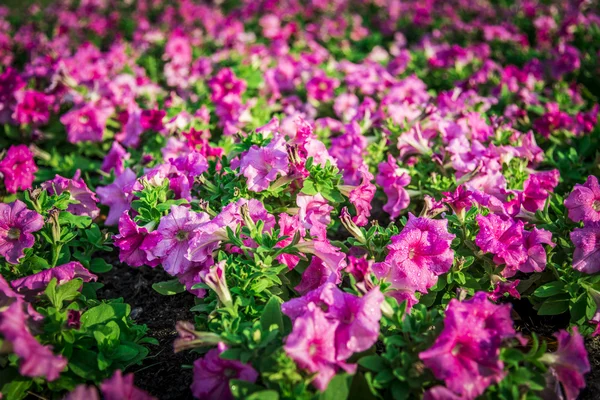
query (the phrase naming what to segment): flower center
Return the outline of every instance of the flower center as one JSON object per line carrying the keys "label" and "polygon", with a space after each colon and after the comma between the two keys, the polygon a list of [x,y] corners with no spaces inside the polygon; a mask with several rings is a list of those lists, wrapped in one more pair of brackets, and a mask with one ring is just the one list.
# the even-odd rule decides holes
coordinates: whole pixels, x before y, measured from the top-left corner
{"label": "flower center", "polygon": [[85,115],[81,115],[80,117],[79,115],[79,122],[82,124],[87,124],[89,121],[89,117]]}
{"label": "flower center", "polygon": [[228,378],[232,378],[236,376],[236,370],[230,368],[226,368],[224,371],[224,375]]}
{"label": "flower center", "polygon": [[182,230],[180,230],[176,235],[176,237],[178,241],[182,241],[187,240],[189,236],[189,232]]}
{"label": "flower center", "polygon": [[409,259],[413,259],[415,256],[415,249],[413,248],[411,248],[408,255]]}
{"label": "flower center", "polygon": [[13,240],[17,240],[20,238],[21,232],[18,228],[12,228],[8,230],[8,234],[7,235],[9,239]]}
{"label": "flower center", "polygon": [[315,355],[317,351],[317,347],[316,344],[312,343],[311,343],[308,350],[310,356],[314,356]]}
{"label": "flower center", "polygon": [[600,212],[600,200],[595,200],[592,205],[592,207],[595,211]]}
{"label": "flower center", "polygon": [[320,82],[318,85],[319,90],[323,91],[327,90],[328,86],[327,87],[327,83],[323,82]]}

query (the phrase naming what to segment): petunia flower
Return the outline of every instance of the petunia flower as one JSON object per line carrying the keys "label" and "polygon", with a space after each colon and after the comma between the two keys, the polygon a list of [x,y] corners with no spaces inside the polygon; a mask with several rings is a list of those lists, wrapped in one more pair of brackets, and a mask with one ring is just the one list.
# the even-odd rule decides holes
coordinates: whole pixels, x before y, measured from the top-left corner
{"label": "petunia flower", "polygon": [[349,200],[356,210],[356,215],[353,219],[353,222],[358,226],[364,226],[368,223],[368,219],[371,215],[372,201],[375,195],[376,187],[371,182],[374,178],[372,174],[370,173],[366,164],[362,164],[358,169],[358,173],[361,178],[361,183],[349,191]]}
{"label": "petunia flower", "polygon": [[85,282],[96,281],[97,277],[84,267],[78,262],[75,261],[42,271],[38,273],[11,281],[11,285],[17,293],[30,296],[38,294],[45,290],[47,286],[53,278],[57,278],[57,285],[63,284],[77,278],[81,278]]}
{"label": "petunia flower", "polygon": [[220,343],[217,349],[212,349],[205,355],[194,362],[193,377],[193,382],[191,386],[191,390],[194,397],[199,399],[214,400],[229,400],[233,398],[229,385],[231,379],[243,380],[252,383],[256,382],[258,375],[257,371],[250,365],[241,362],[236,360],[228,360],[220,358],[220,354],[227,349],[223,343]]}
{"label": "petunia flower", "polygon": [[3,178],[6,189],[9,193],[17,193],[18,190],[23,190],[30,189],[35,178],[35,174],[38,169],[35,163],[32,153],[26,145],[13,145],[8,150],[5,156],[0,162],[0,178]]}
{"label": "petunia flower", "polygon": [[527,211],[534,212],[543,209],[544,206],[549,195],[555,188],[558,184],[560,174],[558,170],[546,171],[532,174],[525,180],[522,196],[522,205]]}
{"label": "petunia flower", "polygon": [[480,228],[479,232],[476,237],[475,242],[483,251],[494,254],[494,262],[497,264],[506,264],[509,269],[516,269],[521,264],[525,263],[527,259],[527,254],[523,242],[524,238],[523,221],[515,221],[509,218],[504,218],[495,214],[490,214],[486,216],[477,215],[476,219]]}
{"label": "petunia flower", "polygon": [[408,173],[400,169],[392,155],[388,155],[387,161],[380,163],[378,166],[379,173],[376,178],[376,182],[383,190],[387,197],[387,203],[383,206],[383,210],[389,214],[392,219],[397,218],[402,210],[407,208],[410,202],[410,197],[408,193],[404,188],[410,183],[411,178]]}
{"label": "petunia flower", "polygon": [[159,132],[164,128],[163,120],[166,114],[165,110],[142,110],[140,116],[140,123],[141,127],[145,130],[150,130],[154,131]]}
{"label": "petunia flower", "polygon": [[240,171],[248,179],[248,190],[256,192],[260,192],[267,189],[271,183],[276,179],[278,175],[283,176],[287,175],[289,164],[284,137],[280,136],[275,138],[265,147],[252,146],[247,153],[242,156],[240,162]]}
{"label": "petunia flower", "polygon": [[109,211],[105,223],[107,225],[116,225],[123,213],[129,210],[134,196],[129,189],[136,180],[137,178],[136,174],[130,168],[126,168],[121,174],[117,176],[113,183],[103,187],[97,187],[96,192],[100,200],[100,203],[109,207]]}
{"label": "petunia flower", "polygon": [[431,348],[419,354],[420,359],[424,362],[425,366],[432,370],[436,378],[444,381],[448,389],[466,399],[474,399],[485,391],[488,386],[498,382],[504,377],[503,364],[499,357],[501,344],[504,339],[514,337],[515,333],[510,315],[510,305],[495,305],[490,302],[485,292],[479,292],[469,300],[461,302],[455,299],[451,300],[446,311],[443,330]]}
{"label": "petunia flower", "polygon": [[76,202],[68,205],[67,211],[75,215],[92,217],[90,218],[94,219],[99,216],[100,211],[97,205],[98,200],[95,194],[88,187],[85,182],[81,177],[81,173],[78,169],[73,178],[68,179],[58,175],[52,180],[47,181],[41,184],[42,188],[47,190],[50,195],[59,195],[68,190],[71,199]]}
{"label": "petunia flower", "polygon": [[581,272],[592,274],[600,271],[600,222],[591,222],[584,225],[584,227],[575,229],[570,233],[571,240],[575,246],[575,250],[573,256],[573,268]]}
{"label": "petunia flower", "polygon": [[597,177],[590,175],[583,185],[576,184],[573,190],[564,202],[565,207],[568,209],[568,215],[571,220],[575,222],[583,221],[586,222],[595,222],[600,221],[600,186]]}
{"label": "petunia flower", "polygon": [[138,388],[134,384],[134,374],[131,373],[124,376],[120,370],[117,370],[111,378],[107,379],[100,384],[100,388],[103,395],[104,400],[156,400],[155,398],[144,391]]}
{"label": "petunia flower", "polygon": [[327,232],[327,228],[331,221],[330,214],[333,208],[323,196],[319,193],[312,196],[310,195],[298,194],[296,198],[296,204],[299,206],[298,219],[303,229],[319,240],[326,240]]}
{"label": "petunia flower", "polygon": [[101,168],[101,170],[107,173],[114,169],[116,176],[119,176],[125,169],[124,165],[126,160],[130,159],[130,154],[116,141],[114,141],[108,153],[104,159]]}
{"label": "petunia flower", "polygon": [[26,91],[16,93],[17,103],[13,117],[18,124],[25,124],[42,125],[48,123],[50,116],[50,109],[54,101],[54,97],[34,90],[24,90]]}
{"label": "petunia flower", "polygon": [[546,230],[534,228],[532,231],[524,231],[524,247],[527,253],[527,259],[523,264],[519,265],[518,269],[523,272],[527,273],[534,272],[540,272],[544,270],[547,262],[547,255],[543,243],[552,247],[556,246],[552,241],[552,233]]}
{"label": "petunia flower", "polygon": [[148,250],[154,248],[157,244],[159,239],[158,235],[151,235],[146,227],[139,227],[131,218],[127,210],[120,216],[118,228],[120,233],[113,237],[115,246],[119,248],[119,261],[133,267],[138,267],[143,265],[156,266],[160,261],[148,258]]}
{"label": "petunia flower", "polygon": [[71,144],[83,141],[101,142],[108,118],[113,114],[115,108],[105,105],[88,103],[73,109],[65,114],[60,118],[60,122],[66,127],[68,140]]}
{"label": "petunia flower", "polygon": [[4,203],[0,203],[0,253],[6,260],[9,264],[18,264],[20,259],[24,256],[24,249],[32,247],[35,241],[35,238],[32,233],[42,229],[44,222],[42,216],[36,212],[27,209],[25,203],[19,200],[13,202],[8,204]]}

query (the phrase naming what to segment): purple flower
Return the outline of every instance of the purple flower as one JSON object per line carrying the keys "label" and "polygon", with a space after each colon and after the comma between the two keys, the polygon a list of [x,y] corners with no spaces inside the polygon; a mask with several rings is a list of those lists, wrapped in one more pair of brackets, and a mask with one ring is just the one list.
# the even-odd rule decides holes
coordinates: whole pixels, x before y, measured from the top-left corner
{"label": "purple flower", "polygon": [[476,217],[480,230],[476,237],[475,242],[483,251],[494,254],[494,262],[497,264],[506,264],[510,269],[515,269],[527,260],[527,253],[523,245],[524,233],[522,221],[515,221],[509,218],[503,218],[495,214],[490,214],[486,216],[478,215]]}
{"label": "purple flower", "polygon": [[289,168],[288,157],[284,138],[280,136],[275,138],[265,147],[252,146],[245,155],[242,156],[240,162],[240,171],[248,179],[248,190],[256,192],[260,192],[267,189],[270,183],[274,181],[278,175],[286,176]]}
{"label": "purple flower", "polygon": [[47,190],[50,195],[59,195],[66,191],[70,193],[70,198],[77,203],[68,204],[67,211],[75,215],[84,216],[88,216],[94,219],[99,216],[100,211],[97,205],[98,200],[96,196],[87,186],[85,182],[80,176],[80,170],[77,170],[73,178],[68,179],[58,175],[52,180],[47,181],[41,184],[42,188]]}
{"label": "purple flower", "polygon": [[81,278],[85,282],[96,281],[98,277],[89,271],[78,262],[69,262],[69,263],[42,271],[32,275],[17,279],[12,281],[11,285],[17,293],[23,294],[29,296],[37,295],[46,289],[47,286],[53,278],[57,278],[57,285],[63,284],[77,278]]}
{"label": "purple flower", "polygon": [[24,256],[24,249],[32,247],[35,241],[35,238],[32,233],[41,229],[44,223],[42,216],[36,212],[27,209],[25,203],[17,200],[9,204],[0,203],[0,253],[6,260],[9,264],[18,264],[20,259]]}
{"label": "purple flower", "polygon": [[336,278],[334,273],[324,264],[322,260],[317,257],[313,257],[310,263],[303,273],[300,283],[294,288],[297,292],[303,295],[310,291],[314,290],[326,283],[333,277],[333,281],[335,282]]}
{"label": "purple flower", "polygon": [[411,178],[408,173],[400,169],[392,155],[388,155],[387,161],[383,162],[378,165],[379,173],[376,178],[376,182],[383,190],[387,197],[387,203],[383,206],[383,210],[387,212],[393,220],[397,218],[402,210],[407,208],[410,202],[410,198],[408,192],[403,188],[410,183]]}
{"label": "purple flower", "polygon": [[384,262],[373,264],[373,271],[378,278],[384,278],[391,283],[391,288],[395,290],[412,292],[417,291],[427,293],[428,289],[436,284],[439,275],[445,273],[451,268],[454,256],[454,252],[451,247],[451,243],[455,236],[449,233],[447,227],[448,221],[425,218],[417,218],[409,213],[409,220],[400,234],[392,237],[392,243],[387,246],[389,252]]}
{"label": "purple flower", "polygon": [[520,299],[520,294],[517,289],[517,287],[521,280],[509,281],[503,281],[496,276],[492,276],[492,282],[494,278],[498,279],[494,287],[494,290],[487,296],[493,301],[497,301],[502,298],[507,294],[515,298]]}
{"label": "purple flower", "polygon": [[583,221],[586,222],[595,222],[600,221],[600,186],[597,177],[590,175],[584,185],[576,184],[573,190],[564,202],[565,207],[568,209],[568,215],[571,220],[575,222]]}
{"label": "purple flower", "polygon": [[573,230],[570,235],[571,240],[575,246],[575,250],[573,256],[573,268],[581,272],[592,274],[600,271],[600,222],[591,222],[586,224],[585,224],[583,228],[578,228]]}
{"label": "purple flower", "polygon": [[460,302],[455,299],[451,300],[446,311],[446,317],[444,321],[444,328],[431,348],[423,352],[419,356],[426,366],[432,370],[436,378],[444,381],[448,389],[466,399],[474,399],[481,394],[490,385],[498,382],[504,377],[503,364],[499,359],[500,345],[504,339],[513,337],[515,333],[510,315],[510,306],[506,305],[499,306],[491,303],[484,292],[478,292],[471,300]]}
{"label": "purple flower", "polygon": [[327,102],[333,99],[334,95],[334,89],[339,86],[339,81],[335,79],[327,77],[325,73],[321,70],[317,70],[313,76],[306,84],[307,97],[311,100],[314,100],[318,102]]}
{"label": "purple flower", "polygon": [[124,212],[129,210],[133,195],[129,190],[132,184],[136,182],[137,176],[131,169],[127,168],[124,172],[115,178],[114,182],[104,187],[98,187],[96,191],[101,203],[109,207],[109,212],[105,222],[106,225],[116,225]]}
{"label": "purple flower", "polygon": [[556,244],[552,242],[552,233],[546,230],[534,228],[532,231],[524,231],[524,247],[527,253],[527,260],[517,268],[521,271],[526,273],[535,272],[540,272],[544,270],[547,262],[547,255],[543,244],[549,245],[553,248]]}
{"label": "purple flower", "polygon": [[244,380],[252,383],[257,382],[258,374],[253,367],[236,360],[228,360],[220,358],[220,354],[227,349],[221,342],[217,349],[212,349],[202,358],[195,361],[193,371],[194,375],[191,387],[193,396],[199,399],[214,400],[226,400],[233,399],[230,389],[229,384],[230,379]]}
{"label": "purple flower", "polygon": [[315,237],[320,240],[326,240],[327,232],[327,226],[331,223],[330,213],[333,209],[333,207],[329,205],[326,199],[319,193],[313,196],[308,195],[298,194],[296,198],[296,203],[299,207],[298,218],[303,229],[309,232],[311,236]]}
{"label": "purple flower", "polygon": [[155,247],[149,250],[152,258],[159,259],[167,273],[174,276],[181,274],[191,267],[192,262],[185,257],[190,247],[191,241],[199,227],[209,222],[210,218],[207,213],[198,213],[191,211],[186,206],[178,206],[172,205],[170,213],[162,218],[157,229],[160,239]]}
{"label": "purple flower", "polygon": [[125,211],[119,219],[119,234],[114,236],[114,245],[120,249],[119,254],[119,260],[124,263],[132,267],[138,267],[144,265],[148,265],[153,267],[158,264],[158,260],[150,260],[148,257],[148,249],[152,248],[157,244],[159,239],[158,235],[151,235],[146,227],[139,227],[130,217],[128,211]]}
{"label": "purple flower", "polygon": [[116,176],[119,176],[125,169],[124,165],[126,160],[130,159],[130,154],[116,141],[114,141],[110,150],[104,159],[101,168],[102,171],[109,173],[114,168]]}
{"label": "purple flower", "polygon": [[3,175],[4,183],[7,191],[14,194],[19,190],[25,190],[30,189],[35,178],[35,174],[38,169],[34,161],[32,153],[26,145],[13,145],[8,150],[5,156],[0,162],[0,175]]}
{"label": "purple flower", "polygon": [[140,115],[140,123],[141,127],[145,130],[150,130],[154,131],[159,132],[164,128],[163,120],[166,114],[165,110],[143,110]]}
{"label": "purple flower", "polygon": [[112,377],[102,382],[100,386],[104,400],[156,400],[155,398],[139,388],[135,387],[134,382],[134,377],[133,373],[123,376],[121,371],[117,370]]}
{"label": "purple flower", "polygon": [[580,390],[586,386],[584,376],[587,373],[591,370],[583,338],[579,333],[577,327],[573,327],[573,333],[571,334],[564,330],[559,331],[555,335],[558,342],[558,348],[556,352],[544,354],[540,360],[550,366],[550,371],[555,375],[562,385],[567,400],[576,400]]}
{"label": "purple flower", "polygon": [[[44,377],[49,381],[57,380],[61,372],[66,367],[68,360],[61,356],[56,356],[52,353],[51,348],[40,344],[31,333],[28,326],[28,316],[26,312],[28,305],[21,296],[12,291],[7,282],[0,276],[0,315],[0,333],[3,337],[4,341],[10,343],[12,350],[21,360],[19,370],[20,374],[31,377]],[[29,317],[42,318],[39,314],[33,315],[28,311]]]}
{"label": "purple flower", "polygon": [[543,209],[544,206],[549,195],[555,188],[558,184],[560,174],[558,170],[554,170],[541,172],[530,175],[524,183],[524,189],[522,195],[522,205],[527,211],[534,212]]}
{"label": "purple flower", "polygon": [[34,90],[26,90],[14,96],[18,98],[18,100],[13,117],[19,124],[25,124],[42,125],[48,123],[50,116],[50,108],[55,99],[53,97]]}
{"label": "purple flower", "polygon": [[112,107],[88,103],[84,105],[73,109],[61,117],[60,121],[66,127],[69,143],[75,143],[83,141],[101,142],[108,118],[113,114],[114,110]]}

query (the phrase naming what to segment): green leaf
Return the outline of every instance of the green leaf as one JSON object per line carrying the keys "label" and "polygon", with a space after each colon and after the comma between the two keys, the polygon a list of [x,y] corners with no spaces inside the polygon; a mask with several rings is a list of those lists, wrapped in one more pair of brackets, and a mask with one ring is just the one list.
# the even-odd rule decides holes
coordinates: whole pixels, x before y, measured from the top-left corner
{"label": "green leaf", "polygon": [[260,319],[261,325],[263,330],[268,331],[272,325],[276,325],[279,331],[283,333],[283,319],[281,310],[281,306],[276,296],[272,296],[264,308]]}
{"label": "green leaf", "polygon": [[155,283],[151,286],[155,291],[162,295],[174,295],[185,291],[185,286],[180,283],[178,279],[174,279],[172,280]]}
{"label": "green leaf", "polygon": [[326,390],[319,395],[319,400],[344,400],[348,398],[350,392],[351,376],[345,373],[334,376],[334,377],[329,383]]}
{"label": "green leaf", "polygon": [[112,269],[112,265],[107,263],[104,259],[98,258],[96,258],[91,261],[90,266],[89,268],[91,272],[96,273],[104,273],[108,272]]}
{"label": "green leaf", "polygon": [[358,364],[363,367],[376,372],[379,372],[387,369],[387,364],[381,356],[377,355],[367,356],[363,357],[358,360]]}
{"label": "green leaf", "polygon": [[73,226],[77,228],[82,228],[82,229],[86,228],[90,226],[92,222],[92,218],[86,216],[82,216],[74,215],[66,211],[62,211],[59,215],[59,222],[61,225],[68,224]]}
{"label": "green leaf", "polygon": [[562,281],[555,281],[544,285],[536,289],[533,294],[537,297],[544,298],[551,297],[555,295],[563,293],[565,285]]}
{"label": "green leaf", "polygon": [[406,382],[394,381],[391,388],[392,396],[394,400],[404,400],[408,398],[410,393],[408,384]]}
{"label": "green leaf", "polygon": [[130,311],[130,307],[128,304],[120,303],[112,303],[110,304],[104,303],[90,309],[83,313],[81,317],[81,325],[82,329],[88,328],[98,324],[104,324],[112,320],[119,320],[129,315]]}
{"label": "green leaf", "polygon": [[561,314],[565,312],[569,309],[569,300],[548,300],[544,302],[538,310],[538,315],[556,315]]}
{"label": "green leaf", "polygon": [[264,390],[253,393],[245,399],[249,400],[278,400],[279,398],[279,394],[274,390]]}
{"label": "green leaf", "polygon": [[80,289],[83,283],[82,279],[78,278],[72,280],[61,285],[57,287],[57,279],[53,278],[48,285],[45,291],[45,293],[54,307],[59,310],[63,309],[62,308],[63,302],[75,299],[80,295],[79,289]]}

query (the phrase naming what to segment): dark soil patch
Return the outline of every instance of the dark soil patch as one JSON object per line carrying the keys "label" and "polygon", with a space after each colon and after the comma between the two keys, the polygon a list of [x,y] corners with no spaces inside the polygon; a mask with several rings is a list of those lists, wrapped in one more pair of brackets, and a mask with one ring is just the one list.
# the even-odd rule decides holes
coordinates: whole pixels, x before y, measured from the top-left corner
{"label": "dark soil patch", "polygon": [[600,399],[600,336],[586,340],[586,347],[588,351],[588,356],[591,368],[591,371],[586,376],[586,388],[581,393],[579,397],[580,400],[595,400]]}
{"label": "dark soil patch", "polygon": [[189,310],[194,304],[194,297],[186,292],[172,296],[162,296],[151,288],[153,283],[173,279],[160,268],[152,269],[148,267],[133,268],[113,262],[114,268],[109,272],[100,276],[99,281],[106,285],[98,292],[99,298],[113,298],[122,297],[132,308],[132,318],[139,324],[145,324],[149,327],[148,336],[155,338],[160,342],[158,346],[149,345],[150,354],[141,366],[134,366],[129,372],[135,372],[135,384],[161,400],[192,399],[190,388],[192,380],[192,370],[182,368],[183,365],[192,365],[198,355],[189,352],[173,353],[173,341],[176,337],[175,324],[178,320],[193,320],[193,315]]}

